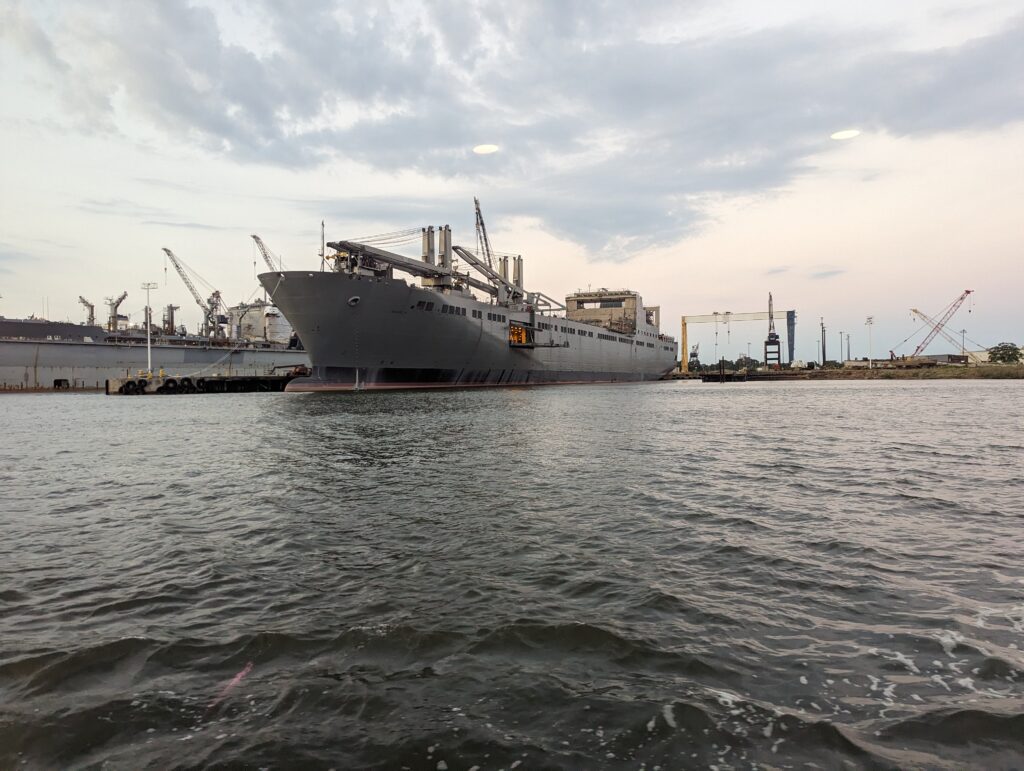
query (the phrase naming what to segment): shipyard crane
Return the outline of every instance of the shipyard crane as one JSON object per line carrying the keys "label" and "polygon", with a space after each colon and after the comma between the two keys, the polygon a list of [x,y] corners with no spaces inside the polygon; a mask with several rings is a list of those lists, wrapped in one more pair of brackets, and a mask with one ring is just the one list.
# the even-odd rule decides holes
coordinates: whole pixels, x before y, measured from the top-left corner
{"label": "shipyard crane", "polygon": [[82,296],[79,296],[79,302],[87,309],[87,326],[95,326],[95,306]]}
{"label": "shipyard crane", "polygon": [[[729,330],[731,323],[743,321],[769,321],[769,332],[766,347],[771,343],[781,346],[780,335],[774,330],[774,308],[773,301],[770,295],[768,312],[735,313],[731,312],[715,312],[710,314],[682,316],[681,331],[680,351],[686,351],[688,344],[688,325],[696,323],[716,323],[716,341],[717,339],[717,325],[721,323]],[[780,315],[785,312],[787,331],[787,338],[788,358],[791,363],[794,357],[795,341],[796,310],[780,311]],[[717,356],[717,341],[716,343],[716,358]],[[779,363],[776,357],[774,363]]]}
{"label": "shipyard crane", "polygon": [[487,233],[480,205],[478,198],[474,197],[478,254],[483,256],[489,269],[494,271],[493,258],[493,254]]}
{"label": "shipyard crane", "polygon": [[[911,309],[912,314],[933,327],[933,331],[937,330],[939,335],[955,346],[960,346],[959,342],[942,327],[940,326],[938,321],[917,309]],[[964,353],[973,363],[978,364],[984,363],[978,355],[970,351],[964,349]]]}
{"label": "shipyard crane", "polygon": [[126,298],[128,293],[125,290],[121,295],[116,298],[105,298],[107,304],[109,309],[108,326],[108,331],[117,332],[118,312],[119,307]]}
{"label": "shipyard crane", "polygon": [[910,358],[914,358],[920,355],[933,340],[938,335],[943,333],[945,326],[963,303],[974,291],[967,289],[962,293],[948,306],[943,314],[937,321],[928,317],[920,311],[916,309],[911,309],[912,313],[917,315],[933,327],[923,340],[912,353]]}
{"label": "shipyard crane", "polygon": [[687,366],[690,371],[695,371],[700,367],[699,352],[700,343],[697,343],[690,348],[688,361],[687,362]]}
{"label": "shipyard crane", "polygon": [[185,268],[173,252],[167,248],[163,248],[164,252],[171,261],[179,275],[192,295],[196,303],[202,311],[204,319],[203,326],[203,334],[207,336],[211,335],[218,336],[220,328],[217,318],[221,303],[220,291],[214,290],[210,297],[205,301],[187,274]]}
{"label": "shipyard crane", "polygon": [[773,367],[777,369],[781,367],[781,345],[780,338],[775,328],[774,319],[773,293],[769,293],[768,314],[769,328],[767,337],[764,343],[764,361],[766,367]]}
{"label": "shipyard crane", "polygon": [[258,248],[270,271],[275,273],[283,270],[283,264],[279,256],[277,265],[275,265],[272,254],[258,235],[252,234],[251,236]]}

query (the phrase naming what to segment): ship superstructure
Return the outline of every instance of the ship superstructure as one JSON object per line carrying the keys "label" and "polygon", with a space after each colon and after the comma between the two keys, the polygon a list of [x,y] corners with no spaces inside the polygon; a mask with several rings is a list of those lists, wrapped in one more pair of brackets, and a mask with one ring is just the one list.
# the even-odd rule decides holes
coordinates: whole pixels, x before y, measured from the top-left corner
{"label": "ship superstructure", "polygon": [[522,256],[492,253],[477,205],[478,249],[473,250],[453,244],[450,226],[419,228],[423,248],[420,259],[399,255],[367,240],[327,242],[332,270],[267,272],[258,278],[305,345],[312,367],[312,376],[291,381],[289,391],[311,391],[640,381],[660,379],[677,365],[677,343],[660,332],[660,308],[644,306],[638,293],[628,290],[596,290],[569,295],[564,305],[546,295],[525,289]]}

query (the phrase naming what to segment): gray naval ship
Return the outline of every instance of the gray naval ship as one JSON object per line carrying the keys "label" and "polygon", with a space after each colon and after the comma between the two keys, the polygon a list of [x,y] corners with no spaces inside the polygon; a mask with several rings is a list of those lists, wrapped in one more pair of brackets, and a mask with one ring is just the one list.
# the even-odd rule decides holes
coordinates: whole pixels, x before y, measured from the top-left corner
{"label": "gray naval ship", "polygon": [[[569,295],[564,305],[543,294],[524,289],[522,257],[492,252],[477,202],[477,250],[452,245],[450,226],[419,228],[413,238],[423,241],[420,260],[382,249],[379,243],[396,241],[395,235],[325,244],[336,254],[327,255],[319,272],[291,271],[261,273],[259,280],[302,341],[311,361],[312,376],[290,381],[287,391],[330,391],[644,381],[659,380],[677,365],[677,342],[660,332],[660,307],[644,306],[638,292],[601,289]],[[474,272],[460,269],[459,261]]]}

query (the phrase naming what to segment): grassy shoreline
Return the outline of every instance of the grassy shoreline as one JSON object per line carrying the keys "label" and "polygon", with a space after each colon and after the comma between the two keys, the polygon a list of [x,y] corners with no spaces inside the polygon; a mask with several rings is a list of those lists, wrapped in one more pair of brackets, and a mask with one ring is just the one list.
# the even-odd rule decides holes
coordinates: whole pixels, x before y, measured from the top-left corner
{"label": "grassy shoreline", "polygon": [[907,369],[894,369],[878,368],[869,370],[865,369],[830,369],[816,370],[808,373],[812,379],[1024,379],[1024,365],[980,365],[978,366],[941,366]]}
{"label": "grassy shoreline", "polygon": [[[775,373],[770,377],[766,377],[764,373],[751,373],[750,379],[755,381],[768,380],[780,381],[793,380],[924,380],[949,379],[1024,379],[1024,364],[1014,365],[942,366],[919,368],[867,368],[845,369],[785,370]],[[701,379],[699,374],[680,375],[676,372],[672,377],[676,379]],[[709,375],[715,377],[716,373],[710,371]]]}

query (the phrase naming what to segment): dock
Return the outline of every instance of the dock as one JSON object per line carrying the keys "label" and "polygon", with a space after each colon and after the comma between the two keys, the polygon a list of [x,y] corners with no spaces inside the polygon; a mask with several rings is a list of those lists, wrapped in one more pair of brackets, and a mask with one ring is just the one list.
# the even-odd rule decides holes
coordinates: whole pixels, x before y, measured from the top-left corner
{"label": "dock", "polygon": [[135,377],[110,379],[106,381],[105,391],[106,395],[147,395],[152,394],[165,395],[205,393],[209,394],[224,393],[283,392],[290,380],[310,374],[307,367],[289,367],[287,372],[277,373],[273,371],[260,375],[222,375],[184,376],[154,375],[142,373]]}

